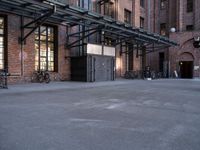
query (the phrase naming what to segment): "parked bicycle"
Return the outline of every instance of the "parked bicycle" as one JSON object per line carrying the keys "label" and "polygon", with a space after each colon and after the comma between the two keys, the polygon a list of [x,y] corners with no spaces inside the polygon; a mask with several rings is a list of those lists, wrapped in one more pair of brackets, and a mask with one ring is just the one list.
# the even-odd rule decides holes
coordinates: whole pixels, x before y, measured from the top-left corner
{"label": "parked bicycle", "polygon": [[124,78],[129,79],[142,79],[143,74],[142,71],[138,70],[139,71],[134,71],[130,70],[132,71],[126,71],[124,75]]}
{"label": "parked bicycle", "polygon": [[41,83],[46,82],[44,83],[49,83],[51,81],[50,77],[50,73],[49,75],[48,71],[43,71],[39,70],[34,72],[33,73],[31,80],[33,83],[39,83],[37,82]]}
{"label": "parked bicycle", "polygon": [[8,88],[7,83],[7,77],[11,74],[8,73],[6,69],[1,69],[0,72],[0,88],[4,88],[7,89]]}

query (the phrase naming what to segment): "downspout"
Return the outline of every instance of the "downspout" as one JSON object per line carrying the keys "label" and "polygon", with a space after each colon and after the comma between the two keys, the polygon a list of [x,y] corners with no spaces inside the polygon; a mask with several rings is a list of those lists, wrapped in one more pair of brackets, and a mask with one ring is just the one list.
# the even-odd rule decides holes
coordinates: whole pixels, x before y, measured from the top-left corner
{"label": "downspout", "polygon": [[23,53],[25,41],[22,41],[22,39],[24,36],[24,28],[23,30],[24,22],[24,17],[22,16],[21,15],[20,20],[21,24],[20,22],[21,26],[20,28],[21,32],[20,43],[21,44],[20,55],[21,63],[20,61],[21,65],[21,71],[20,76],[22,77],[24,74],[24,60],[23,56],[24,54]]}
{"label": "downspout", "polygon": [[[151,0],[148,0],[148,5],[147,3],[148,7],[148,31],[151,32]],[[147,59],[148,61],[148,65],[152,66],[151,65],[151,57],[149,56],[145,56],[149,58]]]}
{"label": "downspout", "polygon": [[[135,14],[134,11],[134,1],[132,1],[132,15],[131,13],[132,21],[131,19],[132,23],[131,21],[132,25],[133,27],[134,25],[134,21],[133,23],[134,18],[133,20],[134,16],[133,14]],[[135,65],[134,54],[134,48],[133,49],[133,55],[132,53],[133,57],[133,68],[131,69],[136,70],[134,69]],[[134,44],[133,46],[134,47]]]}

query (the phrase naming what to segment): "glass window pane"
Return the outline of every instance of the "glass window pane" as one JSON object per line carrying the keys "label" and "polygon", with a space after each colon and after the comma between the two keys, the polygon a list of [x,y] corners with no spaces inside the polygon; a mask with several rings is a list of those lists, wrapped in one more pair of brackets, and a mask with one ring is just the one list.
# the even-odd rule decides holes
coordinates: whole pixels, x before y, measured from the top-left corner
{"label": "glass window pane", "polygon": [[46,57],[46,52],[47,54],[46,49],[46,42],[42,42],[41,40],[40,45],[40,56],[42,56]]}
{"label": "glass window pane", "polygon": [[4,32],[4,18],[0,17],[0,69],[3,69],[4,67],[4,34],[3,36]]}
{"label": "glass window pane", "polygon": [[38,70],[39,68],[39,43],[37,40],[35,43],[35,70]]}
{"label": "glass window pane", "polygon": [[51,70],[52,71],[54,67],[54,43],[49,43],[48,46],[48,66],[49,70]]}
{"label": "glass window pane", "polygon": [[40,29],[40,40],[45,41],[47,40],[47,36],[46,38],[47,34],[47,31],[45,26],[41,26]]}
{"label": "glass window pane", "polygon": [[1,16],[0,19],[0,34],[4,34],[4,20]]}
{"label": "glass window pane", "polygon": [[35,34],[35,40],[39,40],[39,29],[40,28],[36,29]]}
{"label": "glass window pane", "polygon": [[1,27],[0,30],[0,34],[4,34],[4,31]]}
{"label": "glass window pane", "polygon": [[54,41],[54,31],[52,27],[49,27],[48,30],[48,41]]}
{"label": "glass window pane", "polygon": [[[35,69],[46,70],[50,71],[54,71],[54,51],[55,53],[54,47],[55,43],[54,38],[54,28],[52,27],[45,26],[41,26],[40,29],[36,30],[35,33]],[[39,36],[40,38],[40,39],[38,38]]]}

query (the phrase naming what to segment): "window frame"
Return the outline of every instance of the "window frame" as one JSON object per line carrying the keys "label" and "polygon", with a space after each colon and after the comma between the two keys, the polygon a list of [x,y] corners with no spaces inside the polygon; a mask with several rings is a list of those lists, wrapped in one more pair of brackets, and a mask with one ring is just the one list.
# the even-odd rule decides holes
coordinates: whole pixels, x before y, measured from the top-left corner
{"label": "window frame", "polygon": [[114,40],[110,37],[106,35],[104,35],[104,44],[107,46],[114,46]]}
{"label": "window frame", "polygon": [[116,14],[115,15],[116,11],[115,13],[115,6],[116,8],[115,4],[116,6],[115,2],[113,2],[107,1],[109,2],[105,2],[103,8],[104,6],[104,15],[108,16],[112,18],[115,18]]}
{"label": "window frame", "polygon": [[[49,70],[49,64],[48,64],[49,62],[48,57],[49,57],[47,54],[46,59],[46,64],[47,68],[46,70],[50,72],[58,72],[58,27],[50,24],[44,24],[39,27],[39,28],[43,27],[42,26],[46,27],[47,30],[45,31],[48,31],[48,28],[53,28],[53,32],[54,36],[53,42],[51,41],[46,40],[45,45],[47,47],[49,42],[52,42],[53,43],[54,51],[54,66],[53,71],[51,70]],[[36,42],[37,41],[38,43],[39,46],[38,51],[38,66],[39,68],[37,69],[41,70],[41,59],[40,55],[41,47],[40,49],[41,45],[41,40],[40,38],[41,34],[40,29],[39,30],[39,37],[38,41],[35,37],[35,44]],[[48,35],[44,35],[46,36],[47,39],[48,37]],[[48,53],[47,49],[46,48],[46,53]],[[35,63],[35,68],[36,66],[36,65]],[[35,51],[36,52],[36,48]],[[34,54],[36,55],[36,53]],[[36,63],[36,59],[35,62]],[[36,70],[36,68],[34,69]]]}
{"label": "window frame", "polygon": [[145,0],[140,0],[140,7],[145,8]]}
{"label": "window frame", "polygon": [[[2,36],[4,40],[3,44],[4,46],[4,50],[3,48],[4,52],[3,54],[4,60],[4,64],[2,69],[8,69],[8,53],[7,49],[8,45],[8,39],[7,24],[7,15],[0,14],[0,17],[3,18],[4,22],[4,32],[3,36]],[[1,71],[1,67],[0,69]]]}
{"label": "window frame", "polygon": [[[160,8],[161,10],[166,9],[167,5],[167,0],[160,0]],[[165,5],[162,5],[163,4]]]}
{"label": "window frame", "polygon": [[[166,23],[162,23],[160,24],[160,35],[165,36],[167,35],[167,24]],[[164,31],[165,34],[162,34],[162,31]],[[162,27],[164,27],[163,29]],[[165,30],[165,31],[164,31]]]}
{"label": "window frame", "polygon": [[144,29],[145,23],[145,18],[140,16],[140,28],[143,29]]}
{"label": "window frame", "polygon": [[[124,9],[124,22],[128,24],[132,25],[132,12],[130,10],[126,9]],[[128,18],[128,19],[127,20],[127,18]]]}
{"label": "window frame", "polygon": [[187,0],[187,5],[186,3],[187,8],[186,6],[187,12],[188,13],[189,13],[193,12],[194,6],[194,0]]}

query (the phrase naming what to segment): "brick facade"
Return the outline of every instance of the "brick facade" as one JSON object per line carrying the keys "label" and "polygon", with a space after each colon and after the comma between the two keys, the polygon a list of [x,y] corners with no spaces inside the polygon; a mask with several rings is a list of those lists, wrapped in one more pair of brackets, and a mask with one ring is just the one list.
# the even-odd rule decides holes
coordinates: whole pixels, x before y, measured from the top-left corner
{"label": "brick facade", "polygon": [[[193,41],[192,39],[196,36],[200,36],[200,32],[199,31],[200,27],[199,22],[200,24],[200,15],[199,17],[200,12],[199,7],[200,7],[200,3],[198,0],[194,0],[193,3],[193,11],[191,12],[187,12],[187,0],[166,0],[166,7],[163,9],[161,9],[160,4],[160,0],[154,0],[151,5],[152,10],[151,11],[151,17],[152,15],[151,24],[151,32],[155,32],[160,34],[160,24],[162,23],[166,23],[166,32],[167,32],[166,36],[180,44],[180,46],[170,48],[161,50],[148,55],[148,58],[147,65],[150,65],[154,70],[159,71],[159,54],[160,52],[164,52],[165,56],[165,60],[168,64],[168,67],[167,72],[169,72],[169,76],[173,76],[175,69],[178,73],[180,71],[179,60],[180,55],[184,53],[187,53],[194,57],[194,69],[193,77],[200,77],[200,71],[199,69],[195,69],[196,67],[200,66],[199,62],[200,60],[200,50],[193,47]],[[186,31],[186,26],[188,25],[193,25],[194,28],[193,31]],[[170,29],[175,27],[176,31],[177,32],[171,34]]]}
{"label": "brick facade", "polygon": [[[2,12],[0,14],[6,17],[7,23],[7,46],[7,51],[8,63],[7,67],[9,72],[11,76],[9,78],[9,83],[17,83],[30,82],[32,74],[35,70],[35,40],[34,33],[29,36],[26,40],[25,44],[21,45],[19,41],[19,39],[21,35],[21,17],[16,15],[11,14],[7,14]],[[68,60],[69,52],[70,51],[65,48],[66,36],[66,27],[64,26],[59,25],[55,25],[58,29],[58,71],[56,72],[51,72],[52,80],[56,80],[60,79],[65,80],[70,80],[70,61]],[[25,18],[24,17],[24,22],[29,22],[32,20]],[[27,31],[25,31],[26,35]]]}
{"label": "brick facade", "polygon": [[[194,10],[192,13],[186,13],[186,1],[180,0],[168,0],[165,9],[160,9],[160,0],[146,0],[143,8],[140,5],[140,0],[115,0],[116,14],[115,18],[120,21],[124,22],[124,9],[129,10],[132,14],[131,18],[132,20],[132,25],[136,27],[140,27],[140,17],[144,18],[144,28],[152,32],[160,33],[160,23],[166,23],[167,35],[168,36],[179,43],[181,45],[190,38],[195,36],[199,36],[200,23],[200,12],[198,9],[200,4],[197,0],[195,1]],[[26,44],[22,45],[19,42],[19,38],[21,35],[21,17],[16,15],[0,12],[0,15],[5,15],[7,18],[7,35],[8,43],[7,41],[8,59],[8,69],[10,74],[9,81],[10,83],[19,82],[29,82],[32,74],[35,69],[35,46],[34,44],[35,40],[34,33],[27,38]],[[56,79],[70,80],[70,57],[72,53],[72,50],[66,49],[66,37],[67,27],[63,25],[55,25],[58,30],[58,65],[58,71],[52,73],[52,79],[58,80]],[[185,52],[191,53],[194,57],[194,66],[200,66],[199,62],[200,58],[200,50],[194,49],[191,42],[190,42],[185,45],[181,47],[173,47],[169,49],[159,50],[165,53],[165,61],[170,62],[170,66],[169,70],[173,73],[173,70],[177,70],[177,60],[179,55]],[[116,46],[116,76],[118,77],[123,76],[127,68],[127,55],[121,52],[125,51],[125,47]],[[148,55],[147,58],[147,64],[145,65],[150,65],[154,70],[159,71],[159,53],[155,52]],[[141,70],[141,57],[136,58],[136,50],[133,53],[133,70]],[[185,32],[186,26],[191,24],[194,24],[195,32]],[[172,34],[173,33],[168,32],[171,27],[176,27],[177,32]],[[78,0],[74,1],[70,1],[70,5],[78,5]],[[196,70],[194,74],[195,77],[199,76],[199,70]],[[94,6],[90,9],[96,11],[98,10]],[[25,18],[25,23],[32,20]],[[92,4],[95,5],[97,1],[92,1]],[[69,29],[72,31],[75,29]]]}

